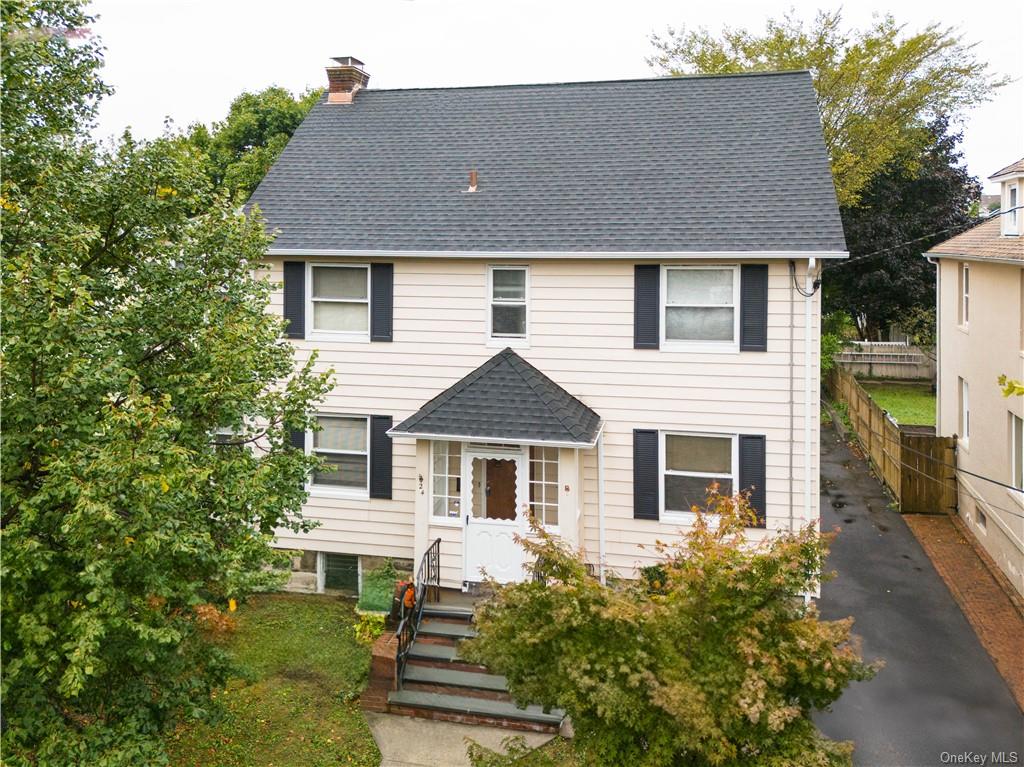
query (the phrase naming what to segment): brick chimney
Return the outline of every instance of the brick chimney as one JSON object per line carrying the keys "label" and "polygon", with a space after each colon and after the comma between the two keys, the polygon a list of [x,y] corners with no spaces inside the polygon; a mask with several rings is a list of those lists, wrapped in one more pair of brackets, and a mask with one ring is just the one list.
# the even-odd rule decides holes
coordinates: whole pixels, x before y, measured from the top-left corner
{"label": "brick chimney", "polygon": [[351,103],[356,92],[368,84],[369,76],[362,68],[364,63],[350,56],[334,57],[333,61],[338,63],[326,68],[328,79],[328,103],[337,104],[346,104]]}

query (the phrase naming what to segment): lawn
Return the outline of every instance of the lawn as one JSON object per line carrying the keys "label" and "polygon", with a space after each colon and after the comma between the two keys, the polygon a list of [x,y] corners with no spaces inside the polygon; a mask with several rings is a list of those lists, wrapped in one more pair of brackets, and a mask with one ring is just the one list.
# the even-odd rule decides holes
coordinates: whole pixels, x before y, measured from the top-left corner
{"label": "lawn", "polygon": [[888,411],[897,422],[904,425],[935,425],[935,397],[928,384],[879,383],[860,381],[862,386],[879,406]]}
{"label": "lawn", "polygon": [[191,725],[181,727],[167,738],[171,764],[181,767],[318,767],[344,765],[376,767],[381,759],[356,698],[364,686],[369,666],[369,649],[355,641],[353,630],[356,617],[351,600],[325,596],[274,594],[257,597],[238,607],[238,627],[227,643],[244,670],[241,678],[231,680],[216,696],[224,705],[224,716],[214,725]]}

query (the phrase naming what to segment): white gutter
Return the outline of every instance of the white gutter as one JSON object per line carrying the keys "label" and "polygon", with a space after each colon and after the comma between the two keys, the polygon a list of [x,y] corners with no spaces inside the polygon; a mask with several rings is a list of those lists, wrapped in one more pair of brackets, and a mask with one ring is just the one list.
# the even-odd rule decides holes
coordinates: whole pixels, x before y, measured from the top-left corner
{"label": "white gutter", "polygon": [[523,258],[546,259],[626,259],[636,261],[657,261],[665,259],[718,259],[722,260],[753,259],[759,260],[772,259],[844,259],[849,257],[848,251],[532,251],[440,250],[426,251],[285,248],[268,248],[267,256],[326,257],[330,256],[408,258],[487,258],[510,259]]}
{"label": "white gutter", "polygon": [[812,316],[812,303],[814,299],[814,279],[813,275],[816,265],[815,258],[811,257],[808,261],[807,271],[805,277],[805,292],[809,295],[805,299],[805,347],[804,354],[805,358],[804,375],[804,518],[808,523],[812,518],[812,483],[813,475],[811,463],[812,449],[812,431],[811,427],[812,415],[812,354],[813,348],[811,340]]}
{"label": "white gutter", "polygon": [[604,426],[603,421],[599,426],[597,434],[593,440],[588,442],[553,441],[524,439],[513,436],[504,437],[496,436],[470,435],[442,434],[419,432],[396,431],[394,427],[386,432],[387,436],[394,438],[425,439],[449,441],[474,442],[488,444],[509,444],[533,446],[568,448],[592,448],[599,442]]}
{"label": "white gutter", "polygon": [[598,477],[598,489],[599,557],[599,577],[602,585],[606,583],[605,568],[606,549],[605,544],[605,508],[604,455],[603,434],[598,436],[597,445]]}

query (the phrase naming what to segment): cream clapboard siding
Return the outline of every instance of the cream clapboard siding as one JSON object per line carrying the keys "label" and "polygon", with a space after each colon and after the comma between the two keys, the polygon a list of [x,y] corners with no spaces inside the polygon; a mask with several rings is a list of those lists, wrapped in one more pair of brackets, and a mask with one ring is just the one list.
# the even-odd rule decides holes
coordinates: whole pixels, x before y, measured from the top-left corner
{"label": "cream clapboard siding", "polygon": [[[503,348],[486,342],[488,264],[529,264],[530,325],[528,346],[516,352],[598,412],[605,421],[607,551],[609,564],[625,572],[651,558],[650,546],[676,531],[675,524],[632,519],[632,429],[650,428],[767,435],[767,508],[769,529],[789,527],[791,514],[803,518],[803,355],[804,299],[792,290],[786,262],[771,263],[769,274],[768,352],[731,354],[693,353],[633,349],[633,261],[583,260],[486,261],[482,260],[410,258],[389,260],[394,263],[394,341],[390,343],[295,341],[300,362],[315,348],[319,349],[318,369],[335,368],[336,386],[323,409],[339,412],[389,414],[398,422]],[[426,492],[419,494],[419,475],[429,487],[429,449],[407,440],[394,440],[394,500],[347,501],[312,496],[304,512],[322,524],[309,536],[279,535],[281,546],[351,553],[411,557],[416,555],[416,504],[426,513]],[[560,514],[564,520],[582,510],[578,527],[570,533],[563,521],[563,535],[582,538],[593,560],[597,551],[597,452],[581,450],[583,486],[579,495],[561,499]],[[461,581],[461,527],[421,523],[421,541],[443,538],[442,557],[446,580]],[[812,520],[817,518],[818,350],[818,297],[813,306]],[[282,280],[282,258],[269,258],[269,279]],[[282,312],[282,294],[276,291],[270,311]],[[573,482],[573,472],[565,472],[561,485]],[[794,355],[789,354],[791,310]],[[361,263],[366,261],[338,258],[331,261]],[[797,266],[801,283],[806,262]],[[790,471],[790,440],[795,442]],[[791,397],[794,420],[789,419]]]}

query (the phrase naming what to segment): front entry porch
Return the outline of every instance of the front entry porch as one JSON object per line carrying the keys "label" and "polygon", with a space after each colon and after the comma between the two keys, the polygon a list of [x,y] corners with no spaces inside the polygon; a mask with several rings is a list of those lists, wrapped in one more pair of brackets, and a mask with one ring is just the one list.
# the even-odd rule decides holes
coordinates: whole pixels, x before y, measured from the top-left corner
{"label": "front entry porch", "polygon": [[603,425],[599,415],[508,348],[426,403],[419,411],[388,431],[392,438],[409,438],[417,440],[416,463],[418,478],[414,552],[420,557],[431,541],[440,538],[444,564],[439,578],[442,586],[471,590],[488,577],[502,583],[521,581],[528,575],[523,550],[516,538],[528,536],[533,521],[576,546],[582,541],[581,451],[595,449]]}

